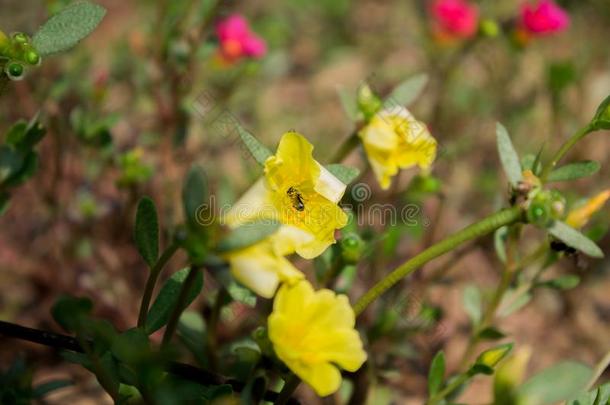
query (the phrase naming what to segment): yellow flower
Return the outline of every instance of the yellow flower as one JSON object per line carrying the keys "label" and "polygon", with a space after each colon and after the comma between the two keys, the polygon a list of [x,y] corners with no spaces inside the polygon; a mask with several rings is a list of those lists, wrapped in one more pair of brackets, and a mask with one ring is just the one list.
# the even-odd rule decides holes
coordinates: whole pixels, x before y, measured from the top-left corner
{"label": "yellow flower", "polygon": [[416,166],[427,173],[436,157],[437,147],[437,142],[430,134],[425,124],[416,120],[409,111],[402,107],[382,111],[375,115],[368,124],[359,133],[372,168],[382,189],[388,189],[391,183],[391,178],[397,174],[399,169],[404,169]]}
{"label": "yellow flower", "polygon": [[359,369],[366,360],[366,355],[359,335],[355,328],[355,315],[345,295],[336,295],[333,291],[326,289],[315,291],[307,281],[302,281],[292,286],[283,285],[275,297],[273,311],[268,320],[269,337],[277,355],[297,376],[308,384],[321,396],[332,394],[339,389],[341,382],[341,375],[338,367],[353,372]]}
{"label": "yellow flower", "polygon": [[334,231],[347,225],[347,214],[337,205],[344,193],[346,186],[312,157],[313,146],[301,135],[294,132],[288,132],[282,136],[276,154],[268,158],[264,166],[264,176],[252,186],[228,213],[225,219],[230,227],[257,220],[274,219],[282,223],[284,235],[297,253],[304,258],[310,259],[319,255],[330,245],[335,242]]}
{"label": "yellow flower", "polygon": [[590,220],[591,216],[601,209],[610,197],[610,189],[604,191],[589,199],[581,206],[570,211],[566,219],[567,224],[574,228],[579,229],[586,225],[589,220]]}
{"label": "yellow flower", "polygon": [[253,245],[237,251],[229,252],[226,256],[230,266],[230,270],[235,279],[259,295],[266,298],[272,298],[280,283],[284,282],[292,284],[304,278],[303,274],[288,261],[285,256],[294,252],[294,248],[286,240],[283,236],[283,231],[277,233]]}

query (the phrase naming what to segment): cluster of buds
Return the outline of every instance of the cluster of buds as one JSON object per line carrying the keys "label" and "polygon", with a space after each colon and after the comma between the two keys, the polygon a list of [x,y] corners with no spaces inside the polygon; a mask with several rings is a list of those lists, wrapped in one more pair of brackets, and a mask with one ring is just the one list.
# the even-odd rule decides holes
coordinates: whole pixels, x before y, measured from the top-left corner
{"label": "cluster of buds", "polygon": [[543,189],[540,180],[530,169],[523,172],[523,179],[513,191],[512,200],[512,204],[519,204],[524,208],[528,222],[542,227],[546,227],[554,220],[563,220],[566,215],[566,199],[559,191]]}
{"label": "cluster of buds", "polygon": [[14,80],[21,80],[24,75],[26,66],[38,66],[41,62],[41,58],[39,54],[32,46],[30,36],[20,32],[13,33],[10,37],[0,30],[0,66],[9,79]]}

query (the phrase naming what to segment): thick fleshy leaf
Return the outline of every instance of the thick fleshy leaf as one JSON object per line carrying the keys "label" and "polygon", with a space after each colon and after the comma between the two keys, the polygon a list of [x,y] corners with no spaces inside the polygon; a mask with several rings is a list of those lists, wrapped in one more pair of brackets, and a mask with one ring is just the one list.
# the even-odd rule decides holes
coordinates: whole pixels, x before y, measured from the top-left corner
{"label": "thick fleshy leaf", "polygon": [[480,322],[482,313],[482,300],[480,291],[478,287],[472,284],[465,287],[463,293],[463,300],[464,308],[466,312],[469,316],[473,324],[476,325]]}
{"label": "thick fleshy leaf", "polygon": [[139,201],[136,214],[136,218],[134,236],[138,250],[140,254],[147,264],[151,267],[156,263],[158,256],[159,230],[157,212],[154,202],[149,197],[144,197]]}
{"label": "thick fleshy leaf", "polygon": [[[182,286],[191,268],[185,268],[173,274],[161,289],[148,314],[146,325],[146,332],[150,334],[156,331],[168,323],[169,318],[177,303]],[[194,301],[203,287],[203,277],[200,271],[198,271],[195,281],[189,291],[186,302],[187,306]]]}
{"label": "thick fleshy leaf", "polygon": [[210,209],[207,205],[208,201],[208,187],[206,178],[203,170],[198,166],[193,166],[189,171],[186,177],[182,191],[182,200],[185,218],[188,224],[196,228],[203,223],[201,216],[204,212],[205,208]]}
{"label": "thick fleshy leaf", "polygon": [[332,164],[325,166],[327,170],[343,183],[348,184],[358,177],[360,173],[359,169],[352,167],[340,164]]}
{"label": "thick fleshy leaf", "polygon": [[592,175],[598,172],[601,166],[597,161],[582,161],[568,164],[557,169],[551,172],[547,180],[550,182],[574,180]]}
{"label": "thick fleshy leaf", "polygon": [[548,229],[549,233],[569,246],[595,258],[600,258],[604,256],[602,250],[590,239],[575,229],[560,221],[553,221],[552,225]]}
{"label": "thick fleshy leaf", "polygon": [[396,105],[407,106],[414,102],[422,92],[428,82],[428,74],[422,73],[411,77],[399,84],[386,99],[384,102],[384,107],[389,108],[388,103],[392,103]]}
{"label": "thick fleshy leaf", "polygon": [[106,10],[102,7],[96,4],[83,1],[72,4],[49,19],[33,36],[32,43],[35,49],[43,56],[67,50],[73,47],[80,41],[89,35],[98,25],[106,14]]}
{"label": "thick fleshy leaf", "polygon": [[429,372],[428,377],[428,390],[429,396],[435,395],[440,389],[442,385],[444,377],[445,371],[445,357],[443,351],[439,351],[435,356],[432,361]]}
{"label": "thick fleshy leaf", "polygon": [[518,388],[518,393],[528,404],[537,405],[553,404],[558,402],[567,400],[577,395],[586,389],[588,382],[592,375],[592,370],[587,366],[581,363],[571,361],[567,361],[555,365],[542,371],[531,378]]}
{"label": "thick fleshy leaf", "polygon": [[271,151],[266,147],[251,134],[247,131],[241,125],[237,125],[237,127],[240,137],[244,144],[248,149],[251,154],[254,158],[260,165],[264,165],[265,161],[272,155]]}
{"label": "thick fleshy leaf", "polygon": [[497,129],[496,133],[497,137],[497,147],[503,168],[510,182],[514,186],[516,186],[518,182],[522,180],[522,170],[519,157],[514,147],[506,128],[501,124],[497,122]]}
{"label": "thick fleshy leaf", "polygon": [[280,226],[280,223],[270,220],[248,223],[238,227],[233,230],[223,239],[219,243],[217,247],[219,252],[225,252],[239,250],[255,244],[256,243],[268,237],[278,230]]}

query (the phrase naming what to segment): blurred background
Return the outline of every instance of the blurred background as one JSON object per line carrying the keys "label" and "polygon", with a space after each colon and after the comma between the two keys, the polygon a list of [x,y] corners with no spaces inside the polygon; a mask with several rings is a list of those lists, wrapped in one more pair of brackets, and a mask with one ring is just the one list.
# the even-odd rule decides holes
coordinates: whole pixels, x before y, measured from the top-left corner
{"label": "blurred background", "polygon": [[[384,95],[407,77],[426,72],[430,78],[424,92],[409,108],[439,141],[439,155],[432,173],[441,183],[442,194],[428,195],[411,192],[414,173],[405,170],[389,191],[382,191],[369,171],[358,181],[370,185],[372,192],[366,203],[416,204],[418,220],[384,229],[372,223],[364,226],[373,237],[370,259],[361,266],[349,297],[358,297],[369,284],[429,244],[506,204],[507,182],[500,167],[495,144],[495,123],[500,120],[508,129],[520,154],[550,154],[573,132],[589,121],[601,101],[610,93],[610,3],[606,0],[574,0],[557,2],[569,12],[572,24],[562,33],[519,44],[510,28],[522,2],[515,0],[478,1],[479,15],[503,27],[505,32],[447,41],[434,35],[426,1],[390,0],[280,0],[214,3],[195,0],[98,0],[109,12],[98,30],[70,53],[50,57],[22,81],[11,83],[0,99],[0,133],[5,133],[16,119],[31,119],[39,109],[49,132],[39,146],[40,168],[32,180],[13,192],[10,208],[0,219],[0,319],[48,330],[58,330],[48,311],[60,293],[94,297],[97,314],[124,330],[135,323],[147,270],[132,241],[135,204],[142,195],[150,195],[158,205],[165,243],[173,226],[181,220],[180,190],[185,173],[193,162],[205,169],[218,205],[233,202],[261,174],[257,164],[245,154],[229,123],[237,121],[272,148],[285,131],[294,129],[311,139],[317,160],[328,161],[341,142],[354,131],[354,124],[343,110],[340,94],[353,95],[365,79]],[[490,236],[465,249],[459,255],[434,261],[402,286],[404,291],[386,299],[406,319],[434,318],[433,328],[415,323],[375,341],[371,348],[376,366],[369,403],[421,403],[425,397],[427,368],[436,350],[444,348],[450,369],[457,366],[468,339],[469,323],[462,301],[463,290],[471,284],[486,292],[498,283],[500,267]],[[517,347],[531,349],[528,375],[564,358],[595,364],[610,347],[610,264],[607,259],[592,261],[583,267],[566,258],[550,270],[554,274],[577,274],[582,282],[570,291],[537,290],[528,304],[502,322]],[[64,362],[47,348],[1,338],[0,367],[5,368],[19,355],[35,366],[35,381],[60,376],[74,378],[79,384],[50,396],[48,404],[88,404],[109,403],[90,374]],[[267,54],[260,59],[228,63],[220,59],[212,23],[235,12],[247,18],[253,31],[267,42]],[[597,159],[602,165],[599,174],[562,188],[571,204],[610,187],[610,137],[604,132],[591,135],[571,153],[571,160]],[[52,13],[69,1],[1,0],[0,30],[32,33]],[[239,336],[251,308],[225,314],[220,336],[228,342]],[[491,401],[490,379],[480,378],[471,385],[460,401],[480,405]],[[600,236],[606,233],[610,211],[607,207],[592,222]],[[367,160],[356,151],[345,161],[364,170]],[[522,249],[530,250],[541,235],[527,232]],[[186,258],[177,254],[169,265],[172,271],[182,267]],[[204,294],[191,309],[204,310],[209,304]],[[445,266],[450,268],[431,283],[426,277]],[[610,236],[598,241],[604,251],[610,251]],[[312,263],[297,261],[297,265],[312,275]],[[214,290],[213,278],[204,288]]]}

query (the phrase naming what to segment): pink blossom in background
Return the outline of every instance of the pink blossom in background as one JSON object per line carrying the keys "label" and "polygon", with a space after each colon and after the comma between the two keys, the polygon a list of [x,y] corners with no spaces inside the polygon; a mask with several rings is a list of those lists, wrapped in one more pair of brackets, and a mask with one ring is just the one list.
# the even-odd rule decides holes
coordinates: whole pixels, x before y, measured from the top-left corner
{"label": "pink blossom in background", "polygon": [[245,18],[240,15],[234,14],[219,22],[216,26],[216,32],[220,45],[220,52],[225,60],[232,62],[243,57],[259,58],[265,55],[267,50],[265,41],[250,30],[249,26]]}
{"label": "pink blossom in background", "polygon": [[435,0],[430,9],[434,24],[435,31],[442,36],[453,38],[468,38],[472,36],[477,32],[478,26],[478,19],[479,15],[477,6],[470,3],[464,0]]}
{"label": "pink blossom in background", "polygon": [[541,0],[534,4],[526,3],[521,7],[520,28],[532,36],[540,36],[558,33],[565,30],[570,25],[570,18],[567,12],[560,7],[552,0]]}

